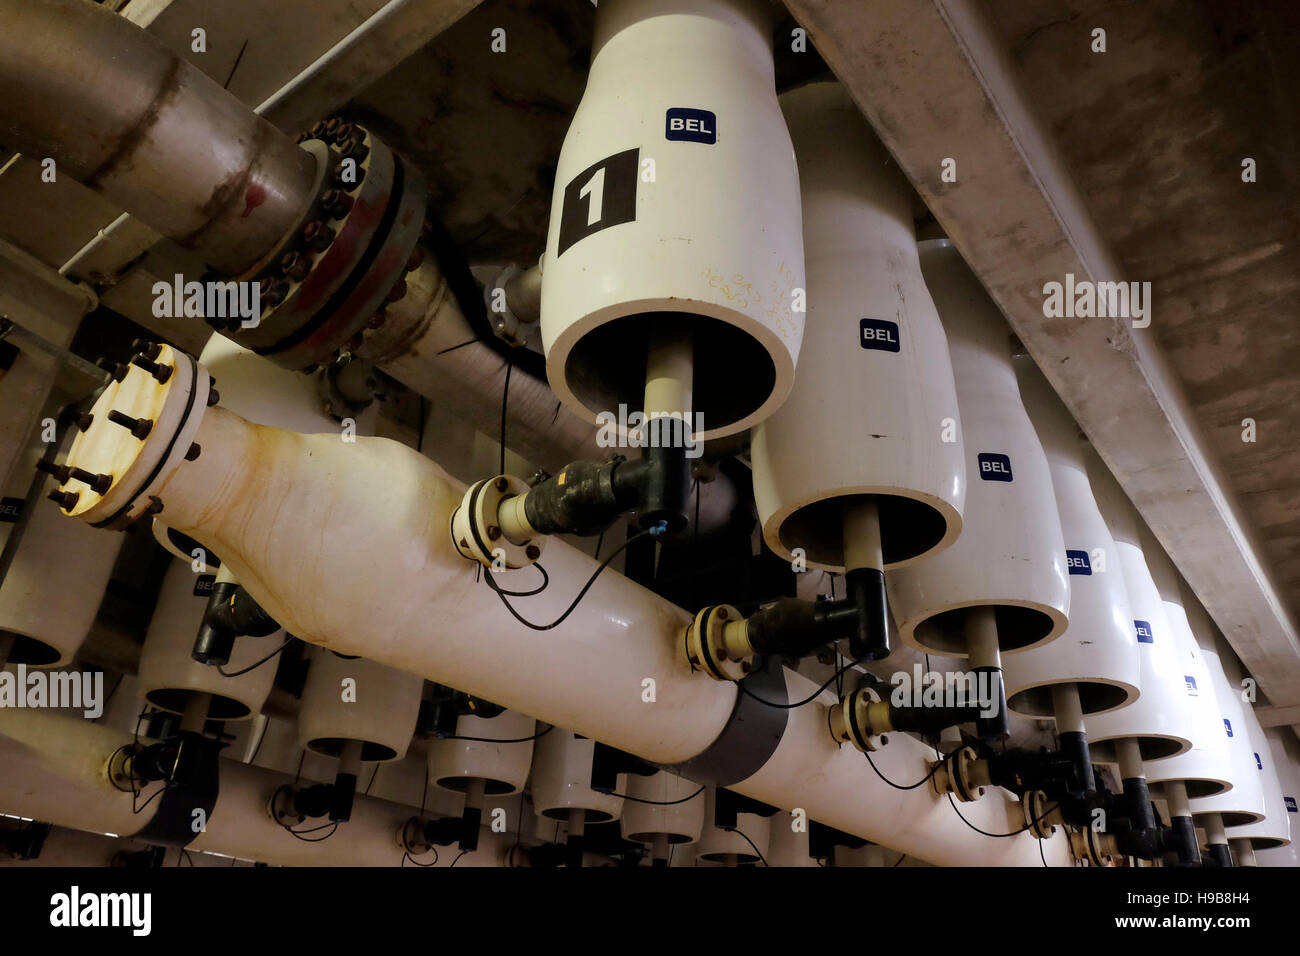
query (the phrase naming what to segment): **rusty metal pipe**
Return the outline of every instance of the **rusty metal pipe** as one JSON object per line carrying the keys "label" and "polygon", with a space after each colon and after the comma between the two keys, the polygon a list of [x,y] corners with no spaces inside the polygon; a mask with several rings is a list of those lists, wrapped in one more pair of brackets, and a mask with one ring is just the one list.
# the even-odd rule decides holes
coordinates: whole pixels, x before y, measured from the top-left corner
{"label": "rusty metal pipe", "polygon": [[234,276],[258,264],[295,224],[312,195],[315,166],[312,156],[215,82],[135,24],[87,0],[0,0],[0,142],[34,156],[55,158],[59,171],[75,178],[181,245],[203,251],[213,267]]}

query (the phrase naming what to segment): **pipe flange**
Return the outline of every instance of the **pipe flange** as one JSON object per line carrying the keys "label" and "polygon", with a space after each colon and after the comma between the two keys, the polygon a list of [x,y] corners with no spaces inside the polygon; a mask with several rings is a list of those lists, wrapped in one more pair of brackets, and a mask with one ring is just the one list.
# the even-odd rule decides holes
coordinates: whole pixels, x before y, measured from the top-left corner
{"label": "pipe flange", "polygon": [[692,671],[701,670],[718,681],[740,681],[752,671],[753,665],[749,659],[739,659],[729,655],[725,643],[724,630],[727,624],[742,621],[743,617],[736,608],[728,605],[719,605],[703,608],[684,630],[683,647],[686,659]]}
{"label": "pipe flange", "polygon": [[862,752],[874,752],[888,744],[888,734],[872,734],[872,719],[869,713],[872,706],[881,702],[873,689],[863,687],[828,708],[827,722],[831,735],[838,743],[849,743]]}
{"label": "pipe flange", "polygon": [[136,782],[132,767],[132,761],[136,751],[136,745],[129,744],[118,748],[109,756],[105,770],[107,778],[111,785],[120,791],[134,793],[136,789]]}
{"label": "pipe flange", "polygon": [[538,535],[517,543],[506,536],[501,527],[499,513],[502,502],[511,497],[528,493],[529,487],[522,479],[512,476],[501,475],[481,480],[468,487],[460,505],[452,512],[450,529],[454,545],[462,556],[494,570],[518,569],[530,565],[540,558],[547,537]]}
{"label": "pipe flange", "polygon": [[1047,795],[1042,790],[1036,790],[1025,793],[1022,803],[1025,825],[1034,836],[1040,839],[1046,839],[1052,837],[1055,833],[1057,828],[1055,824],[1048,823],[1046,818],[1055,808],[1049,807]]}
{"label": "pipe flange", "polygon": [[1072,829],[1068,830],[1071,853],[1075,859],[1085,861],[1094,866],[1103,867],[1114,866],[1119,855],[1111,837],[1089,826],[1081,829]]}
{"label": "pipe flange", "polygon": [[510,308],[506,291],[507,283],[523,272],[516,262],[510,262],[501,271],[492,282],[486,283],[483,290],[483,296],[491,327],[496,336],[512,347],[520,347],[525,345],[534,327],[518,317]]}
{"label": "pipe flange", "polygon": [[397,842],[400,848],[413,857],[427,853],[434,848],[434,844],[428,840],[426,834],[425,821],[419,817],[410,817],[397,834]]}
{"label": "pipe flange", "polygon": [[281,827],[290,828],[305,821],[307,817],[298,811],[296,804],[296,792],[294,786],[286,784],[279,787],[272,793],[267,805],[268,816]]}
{"label": "pipe flange", "polygon": [[63,482],[60,503],[65,513],[102,528],[120,530],[145,514],[158,514],[165,506],[157,491],[175,469],[185,464],[207,404],[217,398],[206,369],[190,356],[165,344],[150,349],[151,359],[138,354],[129,365],[121,366],[91,408],[88,428],[77,435],[65,461],[73,475]]}
{"label": "pipe flange", "polygon": [[[423,174],[371,134],[356,124],[341,124],[348,131],[343,141],[333,132],[322,132],[322,139],[309,139],[301,145],[317,156],[318,168],[327,171],[317,181],[317,192],[298,229],[276,251],[278,257],[260,268],[264,305],[261,321],[255,327],[230,330],[241,344],[287,368],[302,371],[326,363],[342,350],[356,350],[370,324],[382,321],[383,305],[404,295],[404,275],[421,234],[427,190]],[[356,163],[356,182],[341,178],[341,164],[350,159]]]}
{"label": "pipe flange", "polygon": [[936,794],[950,794],[962,802],[973,802],[983,797],[985,793],[985,786],[975,783],[973,770],[978,760],[978,756],[975,750],[968,746],[958,748],[945,757],[940,768],[931,778],[932,788]]}

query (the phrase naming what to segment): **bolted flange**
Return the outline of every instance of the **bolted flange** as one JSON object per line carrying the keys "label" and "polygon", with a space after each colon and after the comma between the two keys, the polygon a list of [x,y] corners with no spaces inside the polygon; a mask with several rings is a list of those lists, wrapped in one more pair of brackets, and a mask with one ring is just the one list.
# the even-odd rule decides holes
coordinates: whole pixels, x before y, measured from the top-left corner
{"label": "bolted flange", "polygon": [[524,494],[530,489],[522,479],[512,476],[501,475],[478,481],[468,488],[459,506],[452,512],[450,529],[455,547],[467,559],[478,562],[491,569],[518,569],[533,563],[539,559],[546,540],[544,534],[514,541],[502,531],[499,514],[502,503],[509,498]]}

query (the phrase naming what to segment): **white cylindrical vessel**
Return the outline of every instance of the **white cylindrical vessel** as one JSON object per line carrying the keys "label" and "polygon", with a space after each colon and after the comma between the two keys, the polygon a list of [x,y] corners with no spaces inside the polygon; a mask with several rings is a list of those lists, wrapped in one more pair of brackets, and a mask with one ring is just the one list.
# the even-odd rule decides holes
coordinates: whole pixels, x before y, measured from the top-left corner
{"label": "white cylindrical vessel", "polygon": [[1300,867],[1300,831],[1296,830],[1300,822],[1300,746],[1285,728],[1267,728],[1265,734],[1273,764],[1279,779],[1282,807],[1288,821],[1291,841],[1285,845],[1260,851],[1257,855],[1257,865],[1269,867]]}
{"label": "white cylindrical vessel", "polygon": [[444,789],[459,792],[468,791],[471,781],[483,780],[483,793],[490,795],[511,794],[521,791],[529,775],[535,743],[527,739],[536,733],[536,721],[516,711],[506,710],[494,718],[482,718],[464,714],[457,721],[456,737],[477,739],[434,738],[428,742],[429,781]]}
{"label": "white cylindrical vessel", "polygon": [[808,314],[798,380],[785,406],[754,431],[751,452],[756,502],[767,546],[790,561],[801,556],[808,567],[843,572],[846,567],[844,526],[846,505],[873,499],[878,512],[881,555],[886,568],[900,567],[951,545],[960,531],[966,479],[959,409],[945,335],[921,274],[912,222],[910,185],[839,83],[817,83],[782,96],[799,162],[804,213],[804,237],[808,276]]}
{"label": "white cylindrical vessel", "polygon": [[[624,801],[621,797],[595,791],[590,785],[596,741],[557,727],[548,731],[535,742],[529,783],[533,805],[538,813],[550,819],[568,819],[571,810],[585,810],[587,823],[601,823],[616,819],[621,815]],[[625,777],[619,774],[618,787],[625,786]]]}
{"label": "white cylindrical vessel", "polygon": [[1065,545],[1071,592],[1069,624],[1064,634],[1044,647],[1007,657],[1004,666],[1009,709],[1026,717],[1052,716],[1051,686],[1075,684],[1084,715],[1103,713],[1125,706],[1138,698],[1139,664],[1131,613],[1114,542],[1097,507],[1086,472],[1077,426],[1037,367],[1026,356],[1014,360],[1022,397],[1048,460]]}
{"label": "white cylindrical vessel", "polygon": [[210,695],[208,717],[219,720],[238,720],[258,715],[273,685],[278,662],[275,658],[238,676],[225,677],[220,670],[233,674],[251,666],[282,644],[286,637],[281,629],[266,637],[239,637],[235,641],[229,662],[220,668],[195,661],[191,652],[209,600],[212,576],[195,574],[189,564],[173,561],[166,572],[140,656],[138,678],[142,692],[152,705],[181,714],[198,693]]}
{"label": "white cylindrical vessel", "polygon": [[104,533],[65,519],[57,504],[43,497],[36,502],[7,574],[0,586],[0,642],[8,643],[8,662],[33,667],[57,667],[71,662],[95,619],[122,540],[118,535]]}
{"label": "white cylindrical vessel", "polygon": [[1144,558],[1138,528],[1142,520],[1098,454],[1089,446],[1085,451],[1088,475],[1099,509],[1114,540],[1117,568],[1123,579],[1133,619],[1132,624],[1139,654],[1141,698],[1118,711],[1092,718],[1087,728],[1092,757],[1101,762],[1117,763],[1116,741],[1135,739],[1144,762],[1166,759],[1191,750],[1191,717],[1181,659],[1164,610],[1164,605]]}
{"label": "white cylindrical vessel", "polygon": [[627,797],[620,823],[622,836],[629,841],[653,845],[661,835],[672,845],[697,842],[705,823],[705,795],[698,784],[667,771],[661,771],[649,776],[629,775]]}
{"label": "white cylindrical vessel", "polygon": [[1292,841],[1290,821],[1285,802],[1281,778],[1274,754],[1260,724],[1251,707],[1247,706],[1243,710],[1243,723],[1250,745],[1263,798],[1264,818],[1259,821],[1233,828],[1230,838],[1232,844],[1239,840],[1249,841],[1251,850],[1257,851],[1287,847]]}
{"label": "white cylindrical vessel", "polygon": [[1231,789],[1231,769],[1220,711],[1209,669],[1189,626],[1177,572],[1164,549],[1144,523],[1139,523],[1139,541],[1148,568],[1162,603],[1164,614],[1174,645],[1186,703],[1189,709],[1186,732],[1192,743],[1191,749],[1180,755],[1153,763],[1147,769],[1149,783],[1177,782],[1183,784],[1189,797],[1208,796]]}
{"label": "white cylindrical vessel", "polygon": [[651,331],[671,327],[687,332],[694,342],[693,410],[702,416],[703,438],[734,434],[765,418],[785,400],[793,383],[804,318],[795,298],[804,286],[798,179],[789,137],[775,96],[770,7],[759,0],[606,0],[598,6],[588,83],[559,156],[542,280],[541,329],[551,387],[568,408],[591,422],[604,412],[641,409]]}
{"label": "white cylindrical vessel", "polygon": [[405,755],[416,726],[423,689],[423,677],[361,658],[346,657],[320,647],[313,649],[298,716],[298,732],[300,743],[312,751],[339,758],[347,741],[362,741],[361,759],[365,761],[385,761],[399,759]]}
{"label": "white cylindrical vessel", "polygon": [[1264,819],[1265,809],[1261,776],[1247,728],[1240,687],[1229,682],[1216,641],[1216,628],[1200,602],[1184,583],[1183,598],[1190,627],[1205,659],[1220,711],[1222,732],[1226,735],[1232,789],[1226,792],[1193,800],[1190,805],[1194,817],[1199,821],[1209,815],[1219,816],[1225,828],[1235,828]]}
{"label": "white cylindrical vessel", "polygon": [[708,787],[705,792],[704,825],[696,851],[697,859],[712,862],[734,862],[738,864],[754,864],[766,859],[770,838],[770,819],[753,813],[739,812],[736,816],[735,828],[724,829],[713,823],[716,801],[716,788]]}
{"label": "white cylindrical vessel", "polygon": [[960,409],[968,479],[961,537],[941,554],[887,576],[890,601],[903,640],[923,651],[950,656],[967,655],[966,607],[994,607],[999,647],[1002,652],[1021,650],[1051,641],[1066,628],[1070,597],[1063,539],[1047,459],[1022,402],[1011,357],[1010,332],[1000,312],[948,239],[918,242],[922,271],[946,332]]}

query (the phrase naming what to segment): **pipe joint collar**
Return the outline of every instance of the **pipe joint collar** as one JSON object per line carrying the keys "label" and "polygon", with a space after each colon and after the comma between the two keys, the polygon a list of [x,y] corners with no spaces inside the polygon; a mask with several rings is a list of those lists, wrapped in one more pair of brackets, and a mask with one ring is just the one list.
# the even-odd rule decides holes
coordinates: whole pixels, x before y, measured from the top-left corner
{"label": "pipe joint collar", "polygon": [[684,630],[682,646],[685,658],[692,672],[702,671],[717,681],[741,681],[753,670],[753,651],[744,639],[747,622],[735,607],[728,605],[716,605],[703,608]]}
{"label": "pipe joint collar", "polygon": [[512,476],[500,475],[478,481],[468,488],[460,505],[452,512],[450,530],[454,546],[463,557],[480,563],[491,570],[512,570],[530,565],[540,558],[546,539],[545,535],[535,535],[520,539],[502,529],[501,507],[507,500],[527,494],[530,488],[522,479]]}

